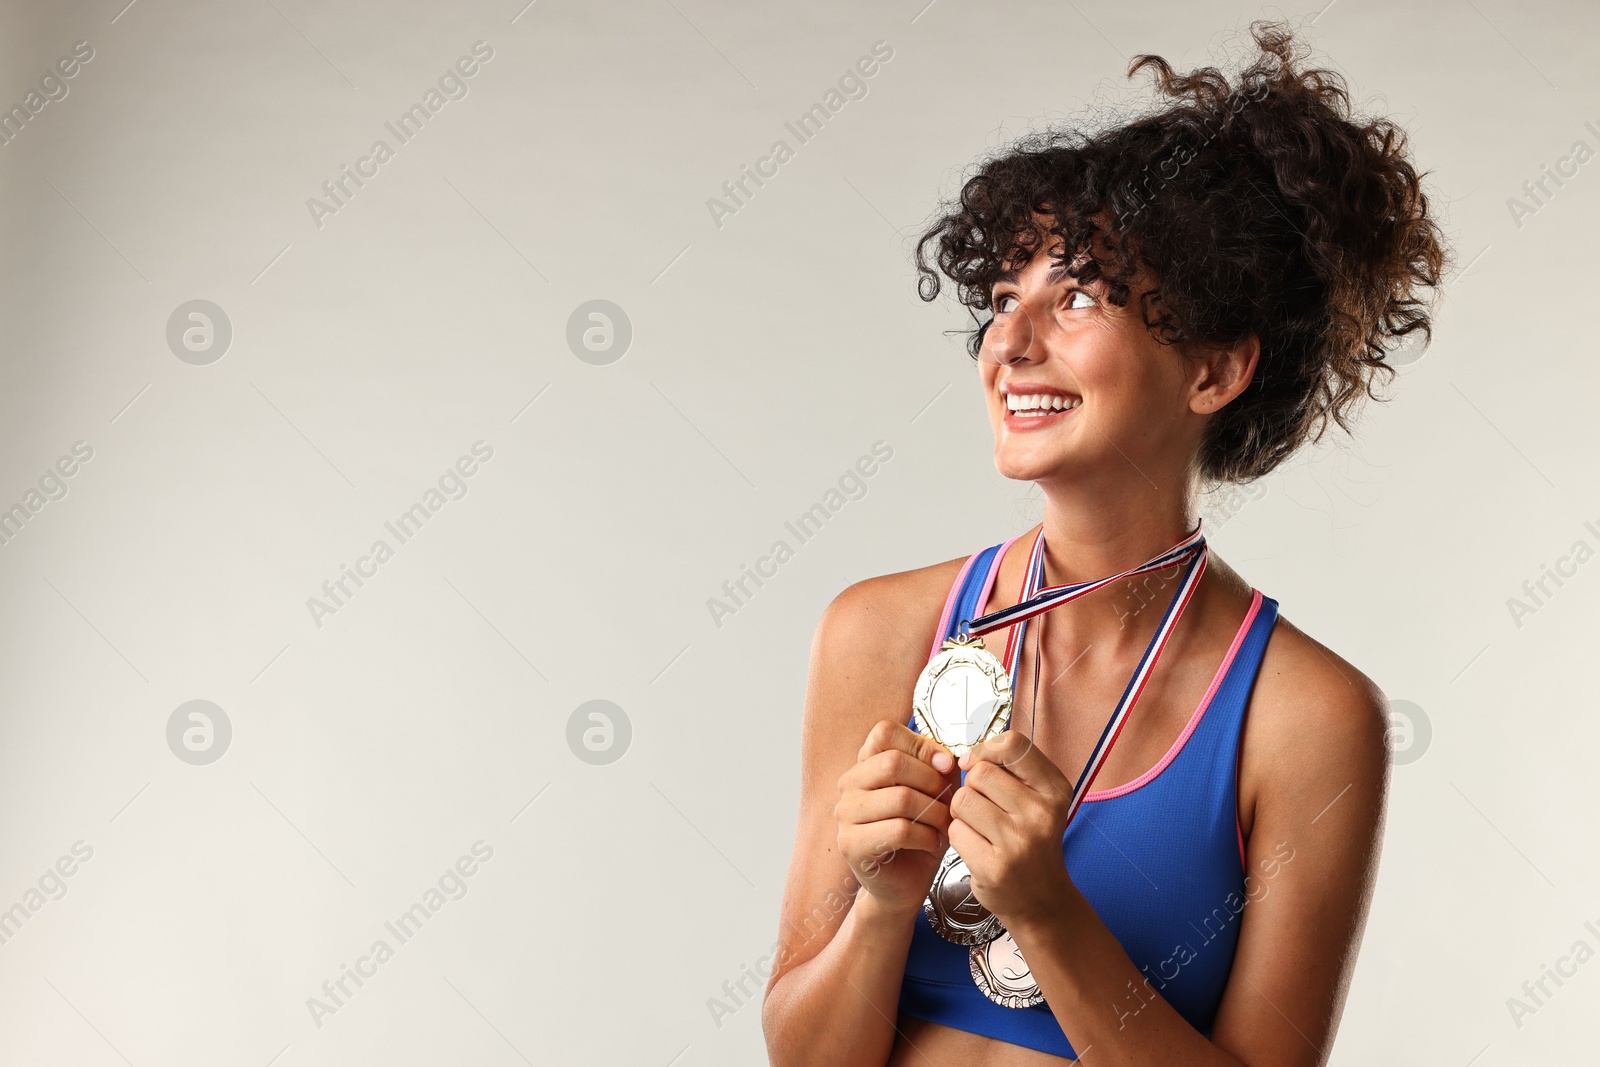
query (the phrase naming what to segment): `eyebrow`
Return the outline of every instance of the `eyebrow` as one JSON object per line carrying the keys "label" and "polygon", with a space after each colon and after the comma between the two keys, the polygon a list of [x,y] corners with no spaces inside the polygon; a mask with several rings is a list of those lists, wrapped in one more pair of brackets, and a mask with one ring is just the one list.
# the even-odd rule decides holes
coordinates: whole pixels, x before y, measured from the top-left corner
{"label": "eyebrow", "polygon": [[[1046,284],[1055,284],[1068,275],[1067,265],[1059,260],[1054,260],[1045,278]],[[999,272],[994,279],[994,284],[1016,283],[1018,279],[1018,271],[1013,269],[1006,269]]]}

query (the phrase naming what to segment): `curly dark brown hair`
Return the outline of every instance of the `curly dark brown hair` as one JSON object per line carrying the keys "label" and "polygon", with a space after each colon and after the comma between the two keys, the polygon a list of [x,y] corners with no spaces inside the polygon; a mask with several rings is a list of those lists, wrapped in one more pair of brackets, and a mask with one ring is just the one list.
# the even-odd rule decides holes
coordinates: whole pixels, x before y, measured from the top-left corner
{"label": "curly dark brown hair", "polygon": [[1304,50],[1283,23],[1258,22],[1250,28],[1258,53],[1233,81],[1214,66],[1179,75],[1158,55],[1135,56],[1127,75],[1152,70],[1164,107],[1094,132],[1056,127],[1031,134],[984,161],[922,235],[915,248],[919,295],[932,302],[947,276],[975,322],[967,347],[975,360],[992,317],[991,292],[1001,271],[1017,269],[1046,247],[1082,282],[1102,281],[1112,303],[1126,307],[1141,269],[1154,286],[1139,295],[1141,317],[1154,339],[1188,353],[1259,338],[1262,352],[1251,384],[1209,421],[1197,460],[1201,476],[1224,483],[1262,477],[1304,443],[1320,439],[1331,420],[1347,433],[1353,408],[1364,396],[1379,399],[1374,380],[1395,373],[1385,356],[1414,331],[1431,341],[1431,306],[1449,257],[1440,227],[1431,215],[1402,130],[1388,119],[1355,116],[1343,77],[1333,70],[1304,67]]}

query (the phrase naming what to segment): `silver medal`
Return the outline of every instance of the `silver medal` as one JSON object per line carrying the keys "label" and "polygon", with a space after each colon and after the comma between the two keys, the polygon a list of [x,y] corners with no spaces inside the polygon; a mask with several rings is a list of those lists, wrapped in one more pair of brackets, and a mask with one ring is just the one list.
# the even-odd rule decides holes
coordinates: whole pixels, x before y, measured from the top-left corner
{"label": "silver medal", "polygon": [[999,919],[980,903],[972,892],[970,871],[954,849],[949,848],[935,875],[924,905],[924,912],[932,929],[946,940],[963,945],[979,945],[994,939],[1004,932]]}
{"label": "silver medal", "polygon": [[1004,932],[997,938],[984,944],[973,946],[969,952],[969,967],[975,984],[988,999],[1001,1006],[1011,1008],[1024,1008],[1043,1003],[1045,999],[1032,977],[1030,968],[1009,932]]}
{"label": "silver medal", "polygon": [[[948,639],[919,675],[913,694],[913,712],[917,728],[959,758],[978,744],[1000,735],[1011,722],[1012,683],[1004,664],[985,648],[982,639],[959,635]],[[933,930],[948,941],[964,945],[976,945],[997,937],[1004,927],[971,893],[970,872],[953,847],[944,856],[925,899],[924,912]]]}

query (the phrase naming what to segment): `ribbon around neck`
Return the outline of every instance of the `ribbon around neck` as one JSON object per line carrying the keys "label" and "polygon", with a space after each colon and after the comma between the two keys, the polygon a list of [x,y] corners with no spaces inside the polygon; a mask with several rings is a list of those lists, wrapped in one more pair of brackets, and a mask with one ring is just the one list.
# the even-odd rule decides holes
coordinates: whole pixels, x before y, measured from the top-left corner
{"label": "ribbon around neck", "polygon": [[1044,588],[1044,547],[1043,526],[1034,538],[1023,593],[1018,603],[963,623],[962,631],[972,636],[981,636],[1007,626],[1015,626],[1006,651],[1006,665],[1015,689],[1021,650],[1024,644],[1028,620],[1121,580],[1179,565],[1187,565],[1175,593],[1076,782],[1066,818],[1069,825],[1144,689],[1164,648],[1194,593],[1205,570],[1210,553],[1200,525],[1177,544],[1137,566],[1105,578]]}

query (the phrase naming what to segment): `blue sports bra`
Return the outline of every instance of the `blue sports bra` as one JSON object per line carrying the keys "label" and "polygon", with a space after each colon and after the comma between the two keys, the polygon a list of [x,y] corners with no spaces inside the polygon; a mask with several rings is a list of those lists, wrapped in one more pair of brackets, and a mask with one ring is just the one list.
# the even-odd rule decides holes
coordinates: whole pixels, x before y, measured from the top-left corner
{"label": "blue sports bra", "polygon": [[[1239,739],[1247,702],[1279,605],[1256,590],[1242,624],[1199,705],[1164,758],[1137,779],[1109,790],[1090,791],[1063,837],[1063,856],[1071,877],[1156,992],[1201,1033],[1208,1036],[1230,972],[1246,897],[1244,845],[1237,819],[1236,777]],[[1067,1058],[1077,1058],[1047,1003],[1017,1010],[987,1000],[971,979],[968,948],[940,938],[919,911],[899,997],[900,1013]],[[981,551],[966,562],[947,600],[933,651],[986,604],[1008,542]],[[1142,1003],[1132,991],[1117,1010],[1136,1014]]]}

